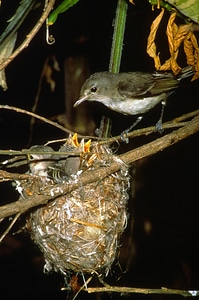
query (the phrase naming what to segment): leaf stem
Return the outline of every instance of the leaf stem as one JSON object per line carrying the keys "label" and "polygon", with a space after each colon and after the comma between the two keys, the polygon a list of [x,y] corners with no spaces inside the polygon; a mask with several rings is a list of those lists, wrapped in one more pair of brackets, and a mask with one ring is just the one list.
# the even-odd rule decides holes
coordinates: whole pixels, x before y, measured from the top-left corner
{"label": "leaf stem", "polygon": [[120,69],[121,60],[122,54],[123,44],[125,28],[126,21],[127,9],[128,5],[126,0],[118,0],[118,2],[116,10],[116,15],[114,23],[114,29],[112,45],[111,52],[109,67],[109,71],[114,73],[118,73]]}
{"label": "leaf stem", "polygon": [[[116,14],[114,22],[114,29],[113,36],[109,66],[109,72],[118,73],[120,69],[121,60],[122,54],[123,44],[125,28],[127,11],[128,4],[126,0],[118,0],[116,11]],[[110,137],[110,135],[112,124],[110,118],[106,117],[102,117],[100,127],[100,136],[103,137]]]}

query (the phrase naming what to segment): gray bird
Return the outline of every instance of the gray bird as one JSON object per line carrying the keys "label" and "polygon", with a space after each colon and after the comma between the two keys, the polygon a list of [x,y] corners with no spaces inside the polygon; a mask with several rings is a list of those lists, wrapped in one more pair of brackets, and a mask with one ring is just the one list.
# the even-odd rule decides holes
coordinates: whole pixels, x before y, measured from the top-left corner
{"label": "gray bird", "polygon": [[125,115],[140,115],[145,113],[161,102],[165,102],[170,93],[179,87],[181,80],[193,75],[194,73],[191,67],[183,68],[181,73],[175,77],[171,72],[162,72],[148,73],[140,72],[118,73],[103,72],[95,73],[86,80],[81,89],[79,100],[75,101],[74,108],[85,101],[95,101],[100,102],[112,110]]}
{"label": "gray bird", "polygon": [[29,164],[30,172],[32,175],[43,176],[48,176],[48,168],[54,164],[53,153],[54,150],[51,147],[42,145],[34,145],[28,150],[30,150],[30,154],[28,156],[29,160]]}
{"label": "gray bird", "polygon": [[138,115],[137,120],[127,129],[121,133],[121,139],[127,143],[128,143],[128,132],[139,123],[142,118],[142,115],[150,110],[159,103],[162,103],[162,109],[160,117],[156,124],[156,128],[160,133],[163,131],[162,124],[162,119],[165,105],[168,97],[173,91],[179,87],[182,80],[191,76],[195,73],[192,67],[185,67],[178,76],[174,76],[171,72],[162,72],[148,73],[140,72],[118,73],[103,72],[95,73],[86,80],[81,89],[79,99],[74,104],[74,108],[85,101],[96,101],[103,104],[112,110],[125,115]]}
{"label": "gray bird", "polygon": [[80,167],[80,151],[78,147],[77,148],[75,147],[71,144],[71,140],[67,140],[65,144],[61,146],[58,152],[59,152],[63,155],[59,155],[59,153],[52,157],[55,159],[56,163],[51,166],[49,166],[48,174],[51,179],[52,177],[55,183],[59,183],[67,181],[71,176],[76,174]]}
{"label": "gray bird", "polygon": [[54,180],[55,183],[59,183],[68,180],[70,176],[76,174],[78,170],[80,163],[80,159],[79,155],[75,156],[69,156],[70,151],[75,153],[74,147],[66,144],[59,149],[60,152],[65,152],[68,154],[62,155],[52,153],[55,151],[51,147],[42,145],[37,145],[33,146],[29,149],[31,153],[28,155],[29,159],[30,174],[34,175],[47,177]]}

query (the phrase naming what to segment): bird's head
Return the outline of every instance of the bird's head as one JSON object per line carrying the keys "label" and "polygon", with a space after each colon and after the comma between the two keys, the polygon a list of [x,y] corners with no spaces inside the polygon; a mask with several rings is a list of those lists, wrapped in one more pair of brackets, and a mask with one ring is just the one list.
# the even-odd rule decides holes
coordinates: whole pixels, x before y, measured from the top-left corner
{"label": "bird's head", "polygon": [[75,102],[73,106],[76,107],[85,101],[96,101],[101,102],[103,103],[106,97],[107,93],[106,91],[111,88],[110,79],[110,73],[108,72],[97,72],[99,73],[95,73],[88,78],[83,85],[81,89],[79,99]]}

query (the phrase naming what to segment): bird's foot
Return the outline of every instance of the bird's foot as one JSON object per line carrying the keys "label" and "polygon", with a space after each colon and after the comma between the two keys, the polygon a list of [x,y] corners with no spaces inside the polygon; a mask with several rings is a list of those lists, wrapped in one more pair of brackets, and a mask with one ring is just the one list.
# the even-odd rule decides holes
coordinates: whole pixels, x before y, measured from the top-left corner
{"label": "bird's foot", "polygon": [[156,127],[156,131],[157,131],[161,134],[162,134],[164,130],[162,126],[162,121],[163,120],[159,119],[155,126]]}
{"label": "bird's foot", "polygon": [[120,136],[121,140],[127,144],[129,143],[129,139],[128,136],[129,130],[127,130],[129,129],[125,130],[122,132],[121,132]]}

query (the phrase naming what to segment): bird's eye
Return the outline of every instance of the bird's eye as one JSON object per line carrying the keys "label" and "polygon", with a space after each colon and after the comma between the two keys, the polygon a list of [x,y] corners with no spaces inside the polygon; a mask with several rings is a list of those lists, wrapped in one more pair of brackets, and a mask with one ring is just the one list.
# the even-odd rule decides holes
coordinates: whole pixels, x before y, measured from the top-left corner
{"label": "bird's eye", "polygon": [[34,160],[34,155],[31,154],[28,156],[29,160]]}
{"label": "bird's eye", "polygon": [[89,90],[93,93],[95,93],[97,91],[97,87],[95,86],[94,86]]}

